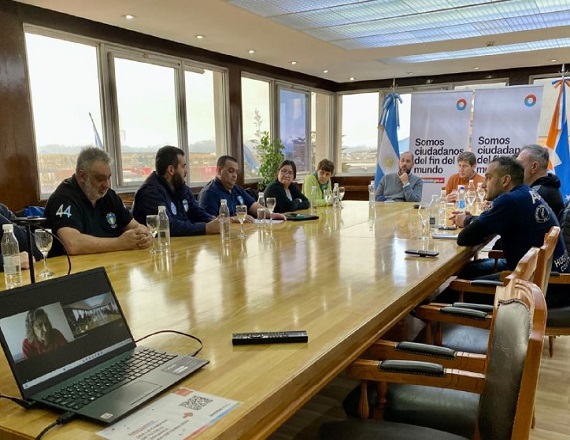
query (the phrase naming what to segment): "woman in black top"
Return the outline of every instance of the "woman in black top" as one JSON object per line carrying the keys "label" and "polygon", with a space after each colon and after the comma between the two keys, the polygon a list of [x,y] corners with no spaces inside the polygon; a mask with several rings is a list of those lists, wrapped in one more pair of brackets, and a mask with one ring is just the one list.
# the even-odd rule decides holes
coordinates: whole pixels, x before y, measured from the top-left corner
{"label": "woman in black top", "polygon": [[287,212],[310,208],[310,202],[302,192],[298,188],[294,181],[296,177],[296,166],[294,162],[290,160],[285,160],[280,165],[277,172],[277,179],[268,185],[264,192],[265,198],[271,197],[275,197],[276,203],[275,212]]}

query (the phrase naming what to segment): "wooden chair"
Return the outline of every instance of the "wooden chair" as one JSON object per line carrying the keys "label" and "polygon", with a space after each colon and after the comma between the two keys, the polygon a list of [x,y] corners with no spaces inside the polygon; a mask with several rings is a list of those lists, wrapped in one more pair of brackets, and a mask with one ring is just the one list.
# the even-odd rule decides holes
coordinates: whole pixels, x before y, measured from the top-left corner
{"label": "wooden chair", "polygon": [[[443,357],[443,353],[429,355],[408,353],[404,361],[398,348],[386,349],[381,360],[356,360],[347,370],[348,375],[363,380],[363,396],[366,396],[367,381],[389,382],[399,384],[425,385],[426,393],[433,396],[426,407],[429,413],[422,416],[411,411],[396,423],[376,420],[358,420],[329,423],[321,426],[320,439],[350,440],[367,439],[440,439],[445,440],[470,438],[488,440],[524,439],[529,437],[546,323],[546,307],[544,297],[538,286],[527,281],[516,279],[497,289],[499,297],[495,314],[486,370],[484,374],[462,370],[463,366],[471,360],[469,354],[455,353],[444,363],[432,363],[434,358]],[[458,410],[457,406],[461,400],[465,401],[460,409],[474,414],[471,426],[461,426],[458,434],[448,428],[454,424]],[[447,406],[447,395],[439,393],[440,389],[457,394],[456,398]],[[408,424],[408,419],[412,419],[414,424]],[[438,352],[443,347],[435,347]],[[421,387],[413,386],[414,391]]]}
{"label": "wooden chair", "polygon": [[[416,317],[426,322],[425,339],[426,343],[434,343],[459,350],[480,353],[486,353],[489,323],[476,316],[471,325],[472,329],[463,326],[470,324],[448,312],[456,309],[448,304],[433,303],[417,308],[415,312]],[[513,273],[503,272],[502,276],[503,282],[493,282],[477,280],[455,280],[450,284],[450,288],[463,292],[474,292],[488,294],[494,294],[497,285],[503,284],[514,278],[532,280],[545,293],[552,265],[553,255],[560,233],[560,227],[553,226],[545,236],[544,243],[538,251],[538,260],[534,270],[525,260],[529,256],[525,255]],[[479,310],[478,314],[491,313],[492,309],[489,305],[480,305],[469,303],[457,303],[453,304],[462,308],[468,308]],[[461,322],[461,326],[455,325]],[[435,331],[431,331],[435,325]]]}

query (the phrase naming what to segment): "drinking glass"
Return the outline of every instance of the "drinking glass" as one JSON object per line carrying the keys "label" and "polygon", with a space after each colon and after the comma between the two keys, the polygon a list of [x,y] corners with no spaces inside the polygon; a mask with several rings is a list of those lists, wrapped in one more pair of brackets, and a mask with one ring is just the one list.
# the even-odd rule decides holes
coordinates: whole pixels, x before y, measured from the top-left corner
{"label": "drinking glass", "polygon": [[38,229],[34,231],[36,245],[42,254],[44,263],[44,270],[36,276],[43,278],[49,278],[54,276],[55,274],[53,271],[49,270],[47,263],[47,257],[48,253],[52,246],[53,238],[50,230],[46,229]]}
{"label": "drinking glass", "polygon": [[345,187],[340,187],[338,188],[339,200],[339,204],[341,208],[343,208],[342,201],[345,194]]}
{"label": "drinking glass", "polygon": [[150,251],[151,254],[159,253],[160,252],[157,248],[155,244],[155,238],[157,234],[159,223],[159,216],[157,215],[147,215],[146,218],[146,224],[153,238],[152,241],[152,245]]}
{"label": "drinking glass", "polygon": [[423,240],[427,239],[427,232],[429,228],[428,226],[429,224],[429,210],[428,206],[424,204],[420,204],[418,207],[418,214],[420,218],[421,224],[421,234],[420,239]]}
{"label": "drinking glass", "polygon": [[240,223],[240,234],[237,236],[241,239],[243,239],[247,237],[244,233],[243,228],[243,224],[247,215],[247,206],[245,205],[237,205],[236,208],[236,215]]}
{"label": "drinking glass", "polygon": [[325,207],[328,207],[331,203],[332,197],[332,193],[330,189],[327,189],[323,190],[323,198],[325,203]]}
{"label": "drinking glass", "polygon": [[466,200],[468,208],[467,207],[468,212],[473,213],[473,208],[474,204],[478,197],[477,193],[474,191],[467,191],[466,198]]}
{"label": "drinking glass", "polygon": [[272,214],[275,208],[276,204],[276,198],[272,197],[268,197],[267,199],[266,197],[266,206],[269,212],[269,222],[272,227]]}

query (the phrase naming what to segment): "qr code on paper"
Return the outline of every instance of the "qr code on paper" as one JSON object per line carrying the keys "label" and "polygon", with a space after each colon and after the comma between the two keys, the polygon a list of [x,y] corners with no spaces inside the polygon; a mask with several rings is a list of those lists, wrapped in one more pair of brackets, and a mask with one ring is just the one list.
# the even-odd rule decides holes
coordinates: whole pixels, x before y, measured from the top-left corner
{"label": "qr code on paper", "polygon": [[181,406],[191,410],[198,411],[204,407],[212,402],[214,400],[201,396],[193,395],[188,399],[179,404]]}

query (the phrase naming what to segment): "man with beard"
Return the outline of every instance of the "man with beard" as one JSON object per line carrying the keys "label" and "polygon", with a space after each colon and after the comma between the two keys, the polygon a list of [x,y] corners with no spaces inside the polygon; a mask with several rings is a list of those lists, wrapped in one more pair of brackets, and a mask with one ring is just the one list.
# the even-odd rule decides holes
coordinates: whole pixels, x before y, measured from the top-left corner
{"label": "man with beard", "polygon": [[146,222],[146,215],[158,214],[158,206],[164,205],[170,222],[170,236],[188,236],[220,233],[220,224],[215,216],[208,213],[198,205],[194,195],[186,184],[185,180],[187,173],[183,150],[173,146],[164,146],[157,151],[155,162],[155,170],[145,181],[136,193],[133,208],[133,216],[140,222]]}
{"label": "man with beard", "polygon": [[[47,202],[45,212],[48,225],[63,243],[68,254],[73,255],[146,248],[152,243],[152,237],[146,226],[134,220],[121,199],[110,187],[111,167],[111,158],[105,151],[97,148],[86,148],[81,151],[77,159],[76,170],[72,177],[64,180],[56,189]],[[59,255],[64,253],[60,243],[54,240],[51,255]]]}
{"label": "man with beard", "polygon": [[420,177],[411,174],[414,162],[413,156],[411,152],[405,152],[401,154],[399,162],[399,171],[396,173],[385,174],[382,178],[375,193],[375,201],[395,201],[420,202],[422,197],[423,183]]}

